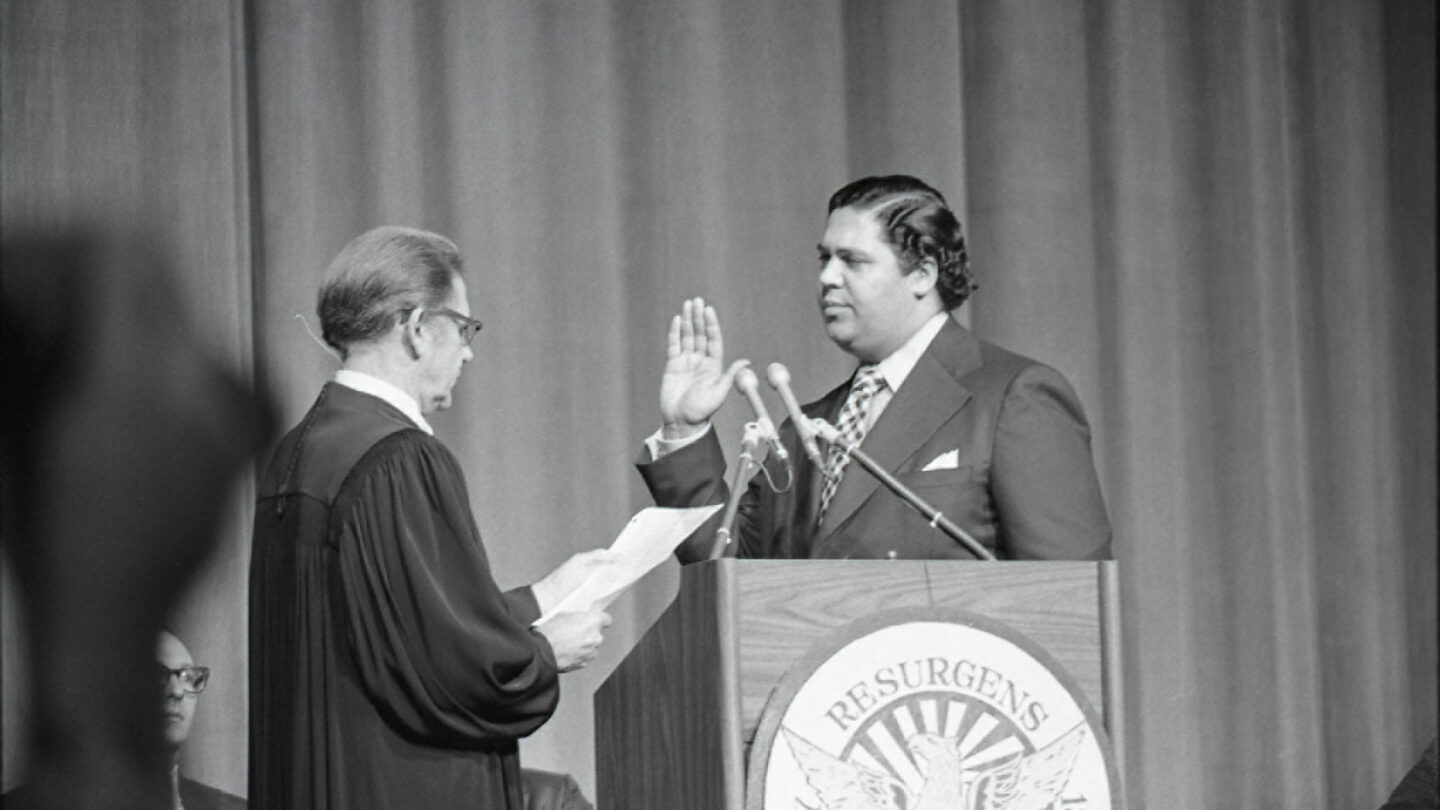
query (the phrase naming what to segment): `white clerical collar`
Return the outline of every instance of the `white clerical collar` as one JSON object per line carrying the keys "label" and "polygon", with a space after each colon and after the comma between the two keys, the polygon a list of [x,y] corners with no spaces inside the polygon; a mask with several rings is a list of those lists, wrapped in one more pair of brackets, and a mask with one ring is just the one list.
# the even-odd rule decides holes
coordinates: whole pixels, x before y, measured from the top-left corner
{"label": "white clerical collar", "polygon": [[434,430],[425,419],[415,399],[395,385],[372,375],[349,369],[341,369],[334,375],[334,382],[381,399],[397,408],[427,434],[434,435]]}
{"label": "white clerical collar", "polygon": [[948,312],[943,311],[933,316],[924,324],[898,349],[877,365],[891,392],[897,391],[914,368],[923,354],[950,316]]}

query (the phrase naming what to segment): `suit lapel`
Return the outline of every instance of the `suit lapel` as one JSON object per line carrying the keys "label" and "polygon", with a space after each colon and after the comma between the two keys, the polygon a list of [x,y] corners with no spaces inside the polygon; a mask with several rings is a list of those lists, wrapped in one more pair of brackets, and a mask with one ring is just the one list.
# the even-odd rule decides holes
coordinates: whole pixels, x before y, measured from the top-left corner
{"label": "suit lapel", "polygon": [[[951,319],[936,336],[862,442],[861,448],[883,468],[893,473],[901,471],[914,455],[943,425],[969,401],[971,394],[960,382],[960,378],[980,365],[978,340]],[[881,486],[877,479],[852,460],[830,504],[817,546],[849,519]]]}
{"label": "suit lapel", "polygon": [[[812,558],[815,541],[819,539],[813,532],[825,479],[823,470],[807,464],[805,468],[813,471],[802,491],[797,494],[800,499],[795,514],[796,523],[794,529],[796,538],[804,538],[795,549],[796,558]],[[802,408],[802,412],[810,419],[823,419],[833,425],[837,422],[839,412],[848,394],[849,381]],[[828,446],[821,442],[820,449],[822,458],[828,457]]]}

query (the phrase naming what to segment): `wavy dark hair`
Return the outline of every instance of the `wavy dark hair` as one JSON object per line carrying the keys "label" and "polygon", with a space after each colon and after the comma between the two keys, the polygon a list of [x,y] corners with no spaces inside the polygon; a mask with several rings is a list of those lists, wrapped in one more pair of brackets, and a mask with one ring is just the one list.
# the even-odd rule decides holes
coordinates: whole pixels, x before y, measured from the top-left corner
{"label": "wavy dark hair", "polygon": [[346,357],[353,346],[371,341],[383,335],[411,310],[443,306],[463,268],[460,253],[452,241],[438,234],[400,226],[383,226],[368,231],[347,244],[330,264],[318,293],[317,310],[324,340]]}
{"label": "wavy dark hair", "polygon": [[907,175],[870,176],[854,181],[834,192],[829,201],[828,214],[846,206],[873,213],[881,227],[887,242],[895,251],[905,273],[915,269],[924,258],[933,258],[939,270],[937,285],[945,309],[954,309],[963,304],[977,287],[969,263],[962,226],[941,193],[917,178]]}

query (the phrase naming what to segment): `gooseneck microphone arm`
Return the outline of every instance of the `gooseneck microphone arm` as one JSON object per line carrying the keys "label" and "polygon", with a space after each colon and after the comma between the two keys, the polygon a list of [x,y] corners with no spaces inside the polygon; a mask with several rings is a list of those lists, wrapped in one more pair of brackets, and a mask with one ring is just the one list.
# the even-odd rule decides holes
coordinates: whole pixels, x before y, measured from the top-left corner
{"label": "gooseneck microphone arm", "polygon": [[733,385],[744,395],[756,417],[756,423],[762,437],[770,448],[770,452],[790,471],[790,460],[788,451],[780,440],[774,424],[758,391],[758,378],[754,371],[748,368],[742,368],[736,373]]}
{"label": "gooseneck microphone arm", "polygon": [[745,490],[745,484],[749,476],[759,466],[754,456],[762,436],[762,427],[752,422],[745,425],[738,462],[735,466],[729,488],[729,495],[720,526],[716,532],[711,551],[707,559],[717,559],[723,556],[731,541],[732,527],[737,513],[740,500]]}
{"label": "gooseneck microphone arm", "polygon": [[872,459],[857,446],[847,441],[836,428],[821,419],[812,419],[808,422],[820,438],[830,444],[838,444],[849,456],[890,490],[929,520],[931,528],[937,528],[964,546],[981,560],[993,561],[997,559],[991,551],[915,493],[887,470]]}

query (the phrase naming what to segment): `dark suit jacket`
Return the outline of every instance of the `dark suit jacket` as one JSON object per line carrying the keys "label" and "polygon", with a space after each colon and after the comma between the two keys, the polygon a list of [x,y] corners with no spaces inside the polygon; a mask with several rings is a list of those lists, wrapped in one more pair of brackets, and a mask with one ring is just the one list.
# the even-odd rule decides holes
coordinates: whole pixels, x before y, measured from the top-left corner
{"label": "dark suit jacket", "polygon": [[[246,800],[218,789],[181,776],[177,787],[184,810],[248,810]],[[26,810],[59,806],[64,797],[40,793],[28,786],[21,786],[4,794],[0,799],[0,805],[10,810]],[[167,792],[155,794],[159,799],[153,806],[159,808],[168,808],[172,804]],[[113,806],[127,806],[132,803],[122,800]]]}
{"label": "dark suit jacket", "polygon": [[[979,339],[951,319],[942,328],[867,435],[861,449],[1002,559],[1109,559],[1111,531],[1091,455],[1089,429],[1077,396],[1062,376],[1053,369]],[[853,462],[847,469],[818,535],[814,529],[823,477],[803,452],[789,420],[779,431],[795,463],[795,484],[788,492],[775,493],[756,475],[742,499],[734,533],[738,556],[766,558],[862,558],[957,559],[974,558],[967,549],[928,525],[928,521]],[[721,503],[727,498],[723,454],[713,433],[658,460],[637,465],[658,506],[691,506]],[[850,387],[848,381],[801,410],[834,423]],[[719,519],[717,515],[676,553],[684,562],[705,559]],[[937,457],[956,450],[957,464],[951,469],[923,470]]]}
{"label": "dark suit jacket", "polygon": [[182,776],[179,781],[179,791],[181,802],[185,810],[246,810],[247,802],[239,797]]}

